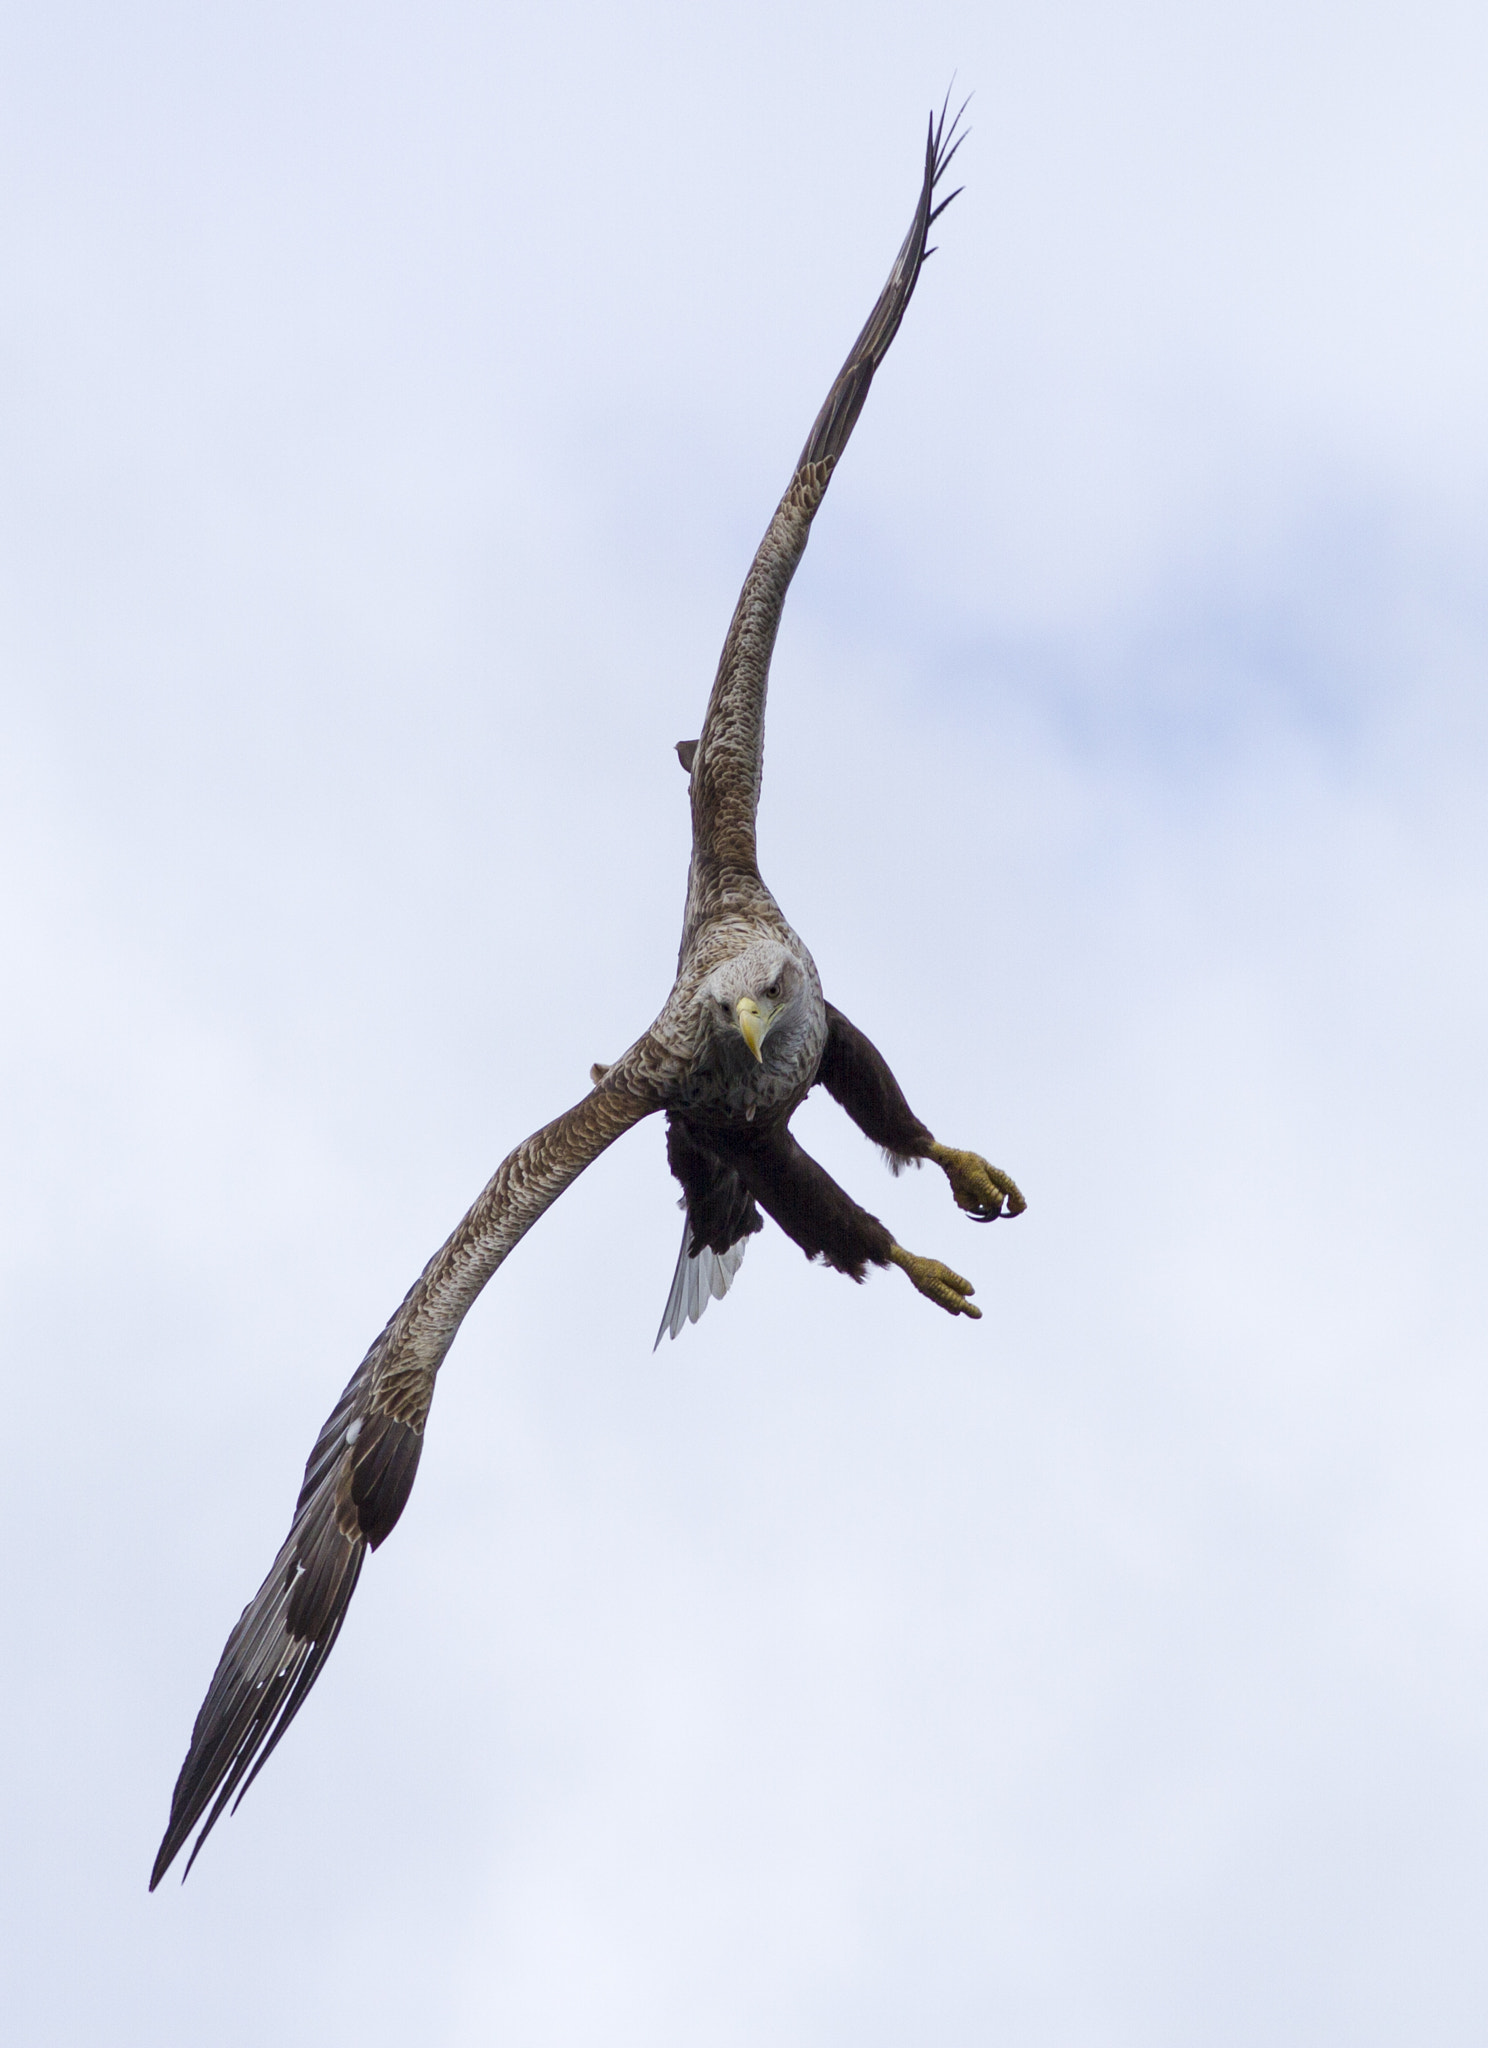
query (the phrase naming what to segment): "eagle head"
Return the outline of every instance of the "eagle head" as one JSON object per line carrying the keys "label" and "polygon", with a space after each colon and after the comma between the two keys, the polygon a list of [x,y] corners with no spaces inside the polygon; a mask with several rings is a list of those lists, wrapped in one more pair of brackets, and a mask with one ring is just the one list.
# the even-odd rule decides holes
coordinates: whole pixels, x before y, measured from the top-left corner
{"label": "eagle head", "polygon": [[792,951],[775,939],[758,939],[712,971],[698,992],[709,1037],[724,1051],[741,1048],[754,1063],[765,1064],[767,1046],[783,1049],[800,1034],[794,1027],[806,1022],[811,984],[805,967]]}

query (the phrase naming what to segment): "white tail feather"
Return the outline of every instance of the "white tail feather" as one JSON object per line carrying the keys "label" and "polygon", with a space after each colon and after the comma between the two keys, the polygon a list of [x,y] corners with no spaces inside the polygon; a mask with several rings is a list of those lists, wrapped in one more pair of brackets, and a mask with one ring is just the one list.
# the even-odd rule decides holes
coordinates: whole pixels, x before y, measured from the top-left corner
{"label": "white tail feather", "polygon": [[678,1260],[653,1350],[659,1346],[662,1336],[669,1333],[675,1341],[685,1323],[698,1321],[710,1299],[721,1300],[727,1293],[741,1266],[748,1239],[743,1236],[723,1254],[715,1254],[706,1246],[695,1256],[690,1256],[691,1222],[684,1214],[684,1226]]}

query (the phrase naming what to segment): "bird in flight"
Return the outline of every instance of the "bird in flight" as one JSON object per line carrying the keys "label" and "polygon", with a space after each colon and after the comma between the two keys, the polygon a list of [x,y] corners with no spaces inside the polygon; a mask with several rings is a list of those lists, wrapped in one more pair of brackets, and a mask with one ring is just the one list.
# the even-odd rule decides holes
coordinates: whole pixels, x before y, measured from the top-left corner
{"label": "bird in flight", "polygon": [[924,1296],[951,1314],[978,1318],[970,1283],[939,1261],[907,1251],[797,1144],[788,1125],[811,1087],[822,1083],[896,1170],[929,1159],[945,1172],[956,1204],[977,1222],[1021,1213],[1026,1203],[1010,1178],[976,1154],[942,1145],[913,1113],[886,1062],[864,1034],[825,999],[813,958],[761,879],[755,850],[768,670],[785,595],[806,546],[812,522],[929,254],[929,228],[955,195],[935,196],[959,143],[958,122],[932,116],[916,213],[886,284],[824,403],[748,572],[726,639],[699,737],[676,748],[690,781],[693,845],[677,978],[657,1019],[614,1064],[594,1067],[585,1099],[512,1150],[445,1244],[435,1253],[346,1386],[311,1450],[288,1538],[229,1638],[196,1721],[151,1879],[152,1891],[205,1815],[186,1870],[231,1799],[244,1795],[305,1700],[340,1632],[365,1556],[392,1532],[413,1488],[438,1370],[467,1312],[507,1255],[576,1177],[631,1126],[658,1112],[667,1118],[667,1156],[686,1210],[682,1244],[657,1343],[726,1292],[764,1212],[810,1257],[860,1281],[869,1265],[898,1267]]}

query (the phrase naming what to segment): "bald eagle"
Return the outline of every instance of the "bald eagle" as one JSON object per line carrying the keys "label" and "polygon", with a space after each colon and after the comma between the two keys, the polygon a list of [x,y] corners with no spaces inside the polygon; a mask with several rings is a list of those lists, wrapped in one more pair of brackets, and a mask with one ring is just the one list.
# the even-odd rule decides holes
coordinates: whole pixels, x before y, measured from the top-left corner
{"label": "bald eagle", "polygon": [[940,1262],[908,1252],[801,1149],[788,1126],[810,1088],[820,1082],[896,1167],[930,1159],[946,1173],[956,1204],[977,1222],[1019,1213],[1026,1204],[1012,1180],[974,1153],[943,1146],[913,1113],[886,1063],[864,1034],[826,1000],[810,952],[781,912],[758,870],[755,833],[768,670],[784,599],[820,503],[929,254],[928,230],[950,200],[935,192],[960,143],[945,107],[930,126],[916,214],[881,295],[825,401],[749,570],[730,625],[699,738],[677,747],[690,781],[693,845],[677,977],[659,1017],[615,1063],[593,1068],[588,1096],[515,1149],[419,1277],[346,1386],[311,1451],[287,1540],[229,1638],[196,1722],[150,1882],[152,1891],[205,1814],[187,1869],[230,1800],[242,1797],[303,1704],[339,1634],[365,1558],[397,1525],[415,1478],[438,1370],[467,1311],[509,1253],[544,1212],[603,1150],[644,1117],[665,1114],[669,1164],[682,1189],[684,1237],[661,1328],[674,1336],[732,1282],[748,1238],[768,1214],[807,1255],[861,1281],[869,1265],[898,1267],[922,1294],[951,1314],[977,1318],[970,1283]]}

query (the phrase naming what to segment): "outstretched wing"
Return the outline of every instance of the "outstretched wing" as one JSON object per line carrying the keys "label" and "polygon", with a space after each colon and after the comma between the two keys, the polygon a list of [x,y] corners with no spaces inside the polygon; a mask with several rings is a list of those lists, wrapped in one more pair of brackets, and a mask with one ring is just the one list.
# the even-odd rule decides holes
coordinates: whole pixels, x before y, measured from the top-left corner
{"label": "outstretched wing", "polygon": [[579,1173],[628,1128],[660,1105],[645,1077],[644,1040],[609,1070],[587,1098],[511,1152],[440,1252],[436,1253],[354,1375],[322,1429],[306,1467],[291,1529],[268,1576],[229,1637],[195,1725],[151,1879],[152,1891],[205,1813],[186,1871],[235,1792],[240,1800],[298,1711],[336,1641],[368,1549],[377,1547],[394,1528],[413,1486],[438,1369],[469,1307],[508,1253]]}
{"label": "outstretched wing", "polygon": [[698,923],[715,909],[732,876],[756,876],[755,821],[761,778],[765,700],[769,665],[786,592],[803,553],[813,518],[865,401],[871,381],[893,341],[927,255],[929,227],[956,193],[936,203],[933,194],[959,146],[959,114],[947,125],[946,108],[930,121],[922,185],[914,218],[883,291],[821,408],[786,490],[750,567],[730,626],[691,769],[694,843],[683,951]]}

